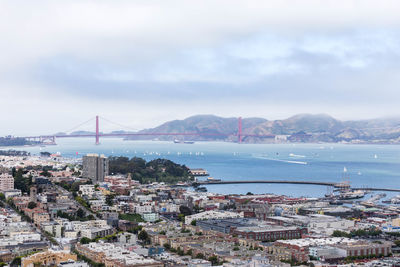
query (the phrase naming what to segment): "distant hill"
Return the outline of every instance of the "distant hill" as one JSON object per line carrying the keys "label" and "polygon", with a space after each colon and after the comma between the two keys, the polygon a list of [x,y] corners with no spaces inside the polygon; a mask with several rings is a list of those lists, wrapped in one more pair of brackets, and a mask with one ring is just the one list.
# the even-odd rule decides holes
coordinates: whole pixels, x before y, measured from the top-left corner
{"label": "distant hill", "polygon": [[[341,121],[325,114],[299,114],[283,120],[269,120],[262,118],[242,118],[242,134],[253,135],[242,138],[244,142],[254,143],[267,142],[275,142],[274,138],[262,138],[254,137],[254,135],[273,135],[286,136],[288,142],[341,142],[364,143],[400,143],[400,118],[387,118],[353,121]],[[224,136],[224,134],[233,135],[237,134],[238,130],[238,118],[225,118],[212,115],[197,115],[181,120],[175,120],[164,123],[158,127],[143,130],[139,133],[201,133],[205,136],[182,136],[178,135],[166,136],[137,136],[126,138],[129,140],[140,139],[177,140],[205,140],[236,141],[238,137],[232,136]]]}
{"label": "distant hill", "polygon": [[[183,140],[222,140],[233,141],[232,137],[223,135],[229,135],[236,134],[238,130],[238,118],[225,118],[212,115],[197,115],[181,120],[175,120],[167,122],[157,127],[140,131],[138,133],[199,133],[206,134],[203,136],[183,136],[179,135],[165,136],[157,136],[156,138],[160,140],[176,140],[174,139]],[[242,121],[244,127],[242,131],[255,127],[260,124],[267,121],[266,119],[258,118],[247,118]],[[137,137],[130,137],[127,139],[154,139],[156,136],[147,137],[143,136]]]}

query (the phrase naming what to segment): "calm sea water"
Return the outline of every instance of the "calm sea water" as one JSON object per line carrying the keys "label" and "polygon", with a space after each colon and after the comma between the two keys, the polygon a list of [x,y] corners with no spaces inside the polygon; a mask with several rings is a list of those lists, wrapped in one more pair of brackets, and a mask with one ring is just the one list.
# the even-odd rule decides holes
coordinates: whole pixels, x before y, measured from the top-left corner
{"label": "calm sea water", "polygon": [[[88,153],[96,153],[115,156],[142,157],[148,160],[156,158],[166,158],[192,168],[203,168],[210,172],[210,176],[224,180],[241,180],[274,179],[340,182],[343,176],[343,171],[346,166],[347,173],[353,186],[389,187],[400,188],[400,147],[393,145],[353,145],[331,144],[242,144],[219,142],[197,142],[193,144],[176,144],[172,142],[150,141],[124,141],[120,139],[108,138],[101,139],[101,144],[96,146],[92,138],[81,138],[77,139],[57,139],[58,145],[41,148],[37,147],[22,148],[34,154],[42,151],[59,152],[66,157],[80,157]],[[327,192],[327,188],[323,186],[264,184],[242,184],[240,185],[216,185],[208,186],[208,191],[222,193],[269,193],[284,194],[292,196],[322,196]],[[387,193],[388,197],[395,194]]]}

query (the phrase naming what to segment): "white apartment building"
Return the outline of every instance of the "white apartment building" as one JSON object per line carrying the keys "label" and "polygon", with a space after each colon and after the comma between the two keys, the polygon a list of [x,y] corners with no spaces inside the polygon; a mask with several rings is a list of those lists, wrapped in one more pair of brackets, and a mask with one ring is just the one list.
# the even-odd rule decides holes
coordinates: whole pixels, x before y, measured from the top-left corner
{"label": "white apartment building", "polygon": [[157,213],[144,213],[146,214],[142,214],[142,217],[144,221],[149,222],[154,222],[158,220],[159,220],[159,214]]}
{"label": "white apartment building", "polygon": [[17,189],[9,189],[11,190],[4,191],[5,198],[7,199],[11,197],[17,197],[22,195],[22,194],[21,190]]}
{"label": "white apartment building", "polygon": [[78,252],[84,255],[89,258],[92,258],[98,254],[104,254],[106,262],[110,265],[117,266],[115,265],[126,266],[147,266],[160,267],[164,265],[160,262],[158,262],[153,259],[149,258],[145,258],[136,253],[111,243],[91,243],[84,245],[78,245],[77,248]]}
{"label": "white apartment building", "polygon": [[41,238],[40,234],[36,233],[24,233],[26,234],[21,234],[13,236],[14,240],[18,241],[20,243],[29,242],[40,241],[41,239]]}
{"label": "white apartment building", "polygon": [[92,197],[95,192],[95,188],[94,185],[80,185],[79,187],[79,191],[80,191],[82,196],[85,196]]}
{"label": "white apartment building", "polygon": [[311,232],[330,235],[332,234],[334,230],[348,230],[352,229],[355,225],[355,222],[351,220],[348,220],[325,215],[317,214],[313,214],[309,215],[310,219],[308,227],[308,230]]}
{"label": "white apartment building", "polygon": [[237,218],[242,218],[244,217],[243,213],[239,213],[226,211],[215,211],[211,210],[213,211],[207,211],[185,217],[185,224],[189,224],[194,220],[199,220],[214,219],[218,219]]}
{"label": "white apartment building", "polygon": [[155,208],[151,205],[134,205],[133,208],[134,213],[141,214],[141,215],[147,213],[152,213],[154,209]]}

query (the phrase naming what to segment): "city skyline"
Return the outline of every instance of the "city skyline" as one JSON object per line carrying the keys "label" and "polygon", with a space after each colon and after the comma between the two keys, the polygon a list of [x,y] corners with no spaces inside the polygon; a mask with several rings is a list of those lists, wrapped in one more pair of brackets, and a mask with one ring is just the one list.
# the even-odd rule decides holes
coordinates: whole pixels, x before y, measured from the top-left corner
{"label": "city skyline", "polygon": [[388,116],[400,116],[397,106],[400,93],[396,86],[398,82],[400,41],[398,34],[400,20],[397,16],[400,6],[396,1],[298,1],[289,3],[277,1],[221,2],[207,1],[195,4],[181,1],[164,2],[160,1],[141,2],[115,1],[111,4],[100,1],[71,1],[67,3],[55,3],[48,1],[24,2],[23,8],[12,1],[3,1],[0,14],[2,36],[0,55],[0,90],[2,119],[2,135],[9,134],[21,135],[29,133],[43,134],[46,127],[60,131],[97,114],[137,129],[148,128],[173,119],[183,119],[194,114],[213,114],[225,117],[262,117],[270,120],[281,119],[300,113],[325,113],[339,119],[365,119]]}

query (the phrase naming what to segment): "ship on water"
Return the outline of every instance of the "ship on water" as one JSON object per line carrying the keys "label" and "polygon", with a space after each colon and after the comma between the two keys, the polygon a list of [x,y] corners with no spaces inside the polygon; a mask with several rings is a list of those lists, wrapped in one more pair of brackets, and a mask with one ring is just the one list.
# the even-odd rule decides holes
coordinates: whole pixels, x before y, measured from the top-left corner
{"label": "ship on water", "polygon": [[198,187],[194,189],[196,190],[194,191],[199,192],[207,192],[207,188],[205,187]]}
{"label": "ship on water", "polygon": [[193,144],[196,142],[192,141],[185,141],[176,139],[175,138],[174,143],[179,144]]}
{"label": "ship on water", "polygon": [[220,182],[221,180],[222,179],[218,179],[211,177],[209,177],[205,180],[208,182]]}
{"label": "ship on water", "polygon": [[338,199],[343,200],[357,199],[362,198],[365,196],[365,191],[361,190],[351,190],[349,191],[345,191],[340,193],[338,197]]}
{"label": "ship on water", "polygon": [[342,182],[340,183],[341,187],[338,191],[340,191],[340,193],[338,194],[334,194],[333,191],[325,195],[325,197],[330,198],[333,205],[334,204],[339,204],[337,205],[343,204],[342,200],[350,200],[363,198],[365,196],[366,192],[365,190],[358,190],[360,189],[355,190],[351,189],[350,184],[350,179],[348,175],[348,172],[346,167],[344,167],[343,173]]}

